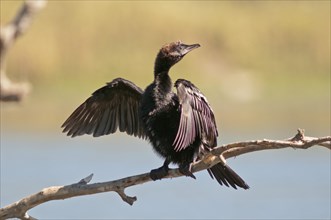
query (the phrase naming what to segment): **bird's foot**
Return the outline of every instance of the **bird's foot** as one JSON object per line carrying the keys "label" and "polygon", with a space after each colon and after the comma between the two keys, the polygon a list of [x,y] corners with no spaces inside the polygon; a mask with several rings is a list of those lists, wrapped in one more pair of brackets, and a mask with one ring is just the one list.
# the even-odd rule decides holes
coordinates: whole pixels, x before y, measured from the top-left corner
{"label": "bird's foot", "polygon": [[162,167],[155,169],[151,170],[150,173],[150,178],[155,181],[156,180],[162,179],[164,177],[168,175],[169,168],[168,167],[168,166],[163,165]]}
{"label": "bird's foot", "polygon": [[191,165],[189,164],[187,165],[180,165],[179,168],[180,173],[181,173],[186,176],[191,177],[194,179],[196,179],[196,178],[192,172],[191,171]]}
{"label": "bird's foot", "polygon": [[199,158],[205,157],[203,156],[212,150],[212,149],[206,145],[202,144],[201,144],[198,150],[198,154],[197,154]]}

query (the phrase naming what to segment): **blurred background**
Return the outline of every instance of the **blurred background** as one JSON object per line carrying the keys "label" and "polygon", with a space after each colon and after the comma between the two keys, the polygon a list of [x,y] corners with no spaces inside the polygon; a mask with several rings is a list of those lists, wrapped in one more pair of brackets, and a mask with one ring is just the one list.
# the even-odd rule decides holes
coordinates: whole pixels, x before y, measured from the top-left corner
{"label": "blurred background", "polygon": [[[1,103],[1,207],[48,186],[71,184],[90,174],[95,173],[93,181],[106,181],[146,172],[161,165],[163,161],[154,154],[148,143],[122,134],[117,134],[100,138],[82,137],[71,139],[62,134],[60,126],[76,107],[89,97],[91,93],[116,77],[126,78],[144,89],[153,79],[153,65],[156,54],[163,44],[178,40],[188,43],[200,43],[201,47],[188,55],[171,70],[171,79],[184,78],[193,82],[207,97],[215,113],[220,134],[219,143],[224,144],[236,141],[260,139],[283,139],[293,136],[298,128],[305,128],[307,136],[325,136],[330,134],[330,1],[212,1],[208,2],[98,1],[49,1],[46,7],[36,17],[26,34],[16,42],[7,57],[7,74],[13,81],[28,81],[34,86],[29,96],[21,103]],[[131,207],[121,201],[117,195],[109,193],[47,203],[29,211],[32,216],[45,219],[90,218],[152,218],[259,219],[330,219],[330,151],[319,146],[305,151],[289,149],[248,154],[229,160],[230,165],[252,186],[248,191],[230,189],[218,186],[205,172],[199,173],[196,181],[186,178],[160,181],[130,188],[127,194],[138,195],[138,201]],[[13,18],[24,1],[1,0],[1,26]]]}

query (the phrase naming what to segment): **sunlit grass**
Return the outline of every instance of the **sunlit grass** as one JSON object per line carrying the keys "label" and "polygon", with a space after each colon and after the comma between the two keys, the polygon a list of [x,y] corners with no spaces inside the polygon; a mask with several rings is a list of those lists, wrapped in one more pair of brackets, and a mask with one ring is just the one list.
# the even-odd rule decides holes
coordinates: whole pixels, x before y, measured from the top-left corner
{"label": "sunlit grass", "polygon": [[[185,78],[194,82],[208,97],[218,114],[227,115],[226,119],[222,119],[227,127],[234,126],[231,121],[253,127],[255,119],[281,121],[268,116],[269,112],[278,113],[288,124],[298,124],[302,119],[324,129],[330,129],[328,123],[330,111],[330,1],[224,1],[196,2],[138,1],[49,1],[46,8],[40,13],[27,33],[15,44],[8,57],[8,72],[13,79],[30,81],[34,87],[30,98],[21,106],[25,113],[40,119],[40,127],[57,124],[97,88],[119,76],[133,81],[143,88],[152,80],[154,58],[159,48],[165,43],[180,39],[188,43],[200,43],[202,47],[188,55],[184,60],[173,68],[171,74],[173,78]],[[3,25],[11,19],[22,2],[1,0],[1,24]],[[8,123],[19,120],[18,111],[12,111],[12,107],[1,107]],[[45,119],[38,117],[41,109],[46,111],[53,117]],[[300,117],[290,117],[296,111]],[[283,105],[288,106],[288,110],[278,107]],[[309,116],[315,115],[318,121]]]}

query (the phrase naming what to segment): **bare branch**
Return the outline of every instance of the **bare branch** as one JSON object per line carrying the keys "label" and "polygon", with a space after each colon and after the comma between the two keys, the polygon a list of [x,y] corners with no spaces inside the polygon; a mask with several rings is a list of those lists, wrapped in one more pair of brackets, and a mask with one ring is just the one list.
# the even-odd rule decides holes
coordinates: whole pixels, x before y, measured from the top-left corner
{"label": "bare branch", "polygon": [[7,77],[6,72],[6,67],[5,62],[6,56],[9,50],[14,43],[16,39],[24,33],[29,28],[33,18],[35,14],[41,10],[46,4],[46,0],[26,0],[14,19],[8,24],[3,27],[0,27],[1,30],[0,35],[0,101],[20,101],[30,90],[30,84],[25,82],[21,83],[14,83]]}
{"label": "bare branch", "polygon": [[[28,215],[27,211],[34,207],[51,200],[60,200],[85,195],[101,193],[113,191],[117,193],[122,199],[124,201],[131,205],[137,200],[137,198],[126,195],[124,190],[128,187],[153,181],[148,173],[138,175],[132,176],[117,180],[99,183],[88,184],[92,178],[93,174],[89,175],[78,182],[70,185],[62,186],[55,186],[44,189],[37,193],[24,198],[19,201],[0,209],[0,219],[12,218],[31,219],[35,219]],[[197,172],[208,168],[220,162],[226,158],[235,157],[242,154],[263,150],[280,149],[290,147],[296,149],[307,149],[313,146],[318,145],[331,149],[331,136],[321,137],[322,138],[308,137],[304,136],[303,130],[299,129],[297,134],[292,138],[285,140],[259,140],[233,143],[221,146],[220,146],[205,154],[202,159],[192,164],[192,171]],[[165,178],[173,178],[183,176],[178,169],[171,169]]]}
{"label": "bare branch", "polygon": [[137,199],[134,195],[134,197],[127,196],[124,191],[124,188],[120,188],[122,189],[116,190],[116,191],[122,199],[124,201],[128,203],[129,205],[133,205],[133,204]]}
{"label": "bare branch", "polygon": [[85,184],[89,183],[92,179],[93,175],[93,173],[88,176],[82,179],[77,183],[79,184]]}

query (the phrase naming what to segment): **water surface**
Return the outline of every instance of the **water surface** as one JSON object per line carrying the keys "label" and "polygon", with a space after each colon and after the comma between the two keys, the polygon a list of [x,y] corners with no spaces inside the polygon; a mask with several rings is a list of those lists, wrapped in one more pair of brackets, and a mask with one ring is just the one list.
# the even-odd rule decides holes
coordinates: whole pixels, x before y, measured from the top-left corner
{"label": "water surface", "polygon": [[[43,219],[133,219],[184,219],[330,219],[330,151],[321,147],[314,147],[307,150],[300,150],[288,149],[259,152],[243,155],[234,159],[229,159],[228,163],[244,178],[252,189],[246,190],[235,190],[225,187],[221,187],[209,177],[207,172],[196,173],[197,180],[184,177],[148,183],[126,189],[126,193],[131,196],[137,196],[138,200],[131,206],[123,202],[118,195],[112,192],[79,197],[58,201],[48,202],[29,211],[30,215]],[[156,156],[147,142],[124,135],[114,135],[100,138],[82,137],[72,139],[62,135],[1,133],[1,207],[5,206],[31,194],[38,192],[43,188],[51,186],[72,184],[94,172],[92,183],[112,180],[146,172],[161,165],[163,160]],[[239,140],[226,136],[225,143]]]}

